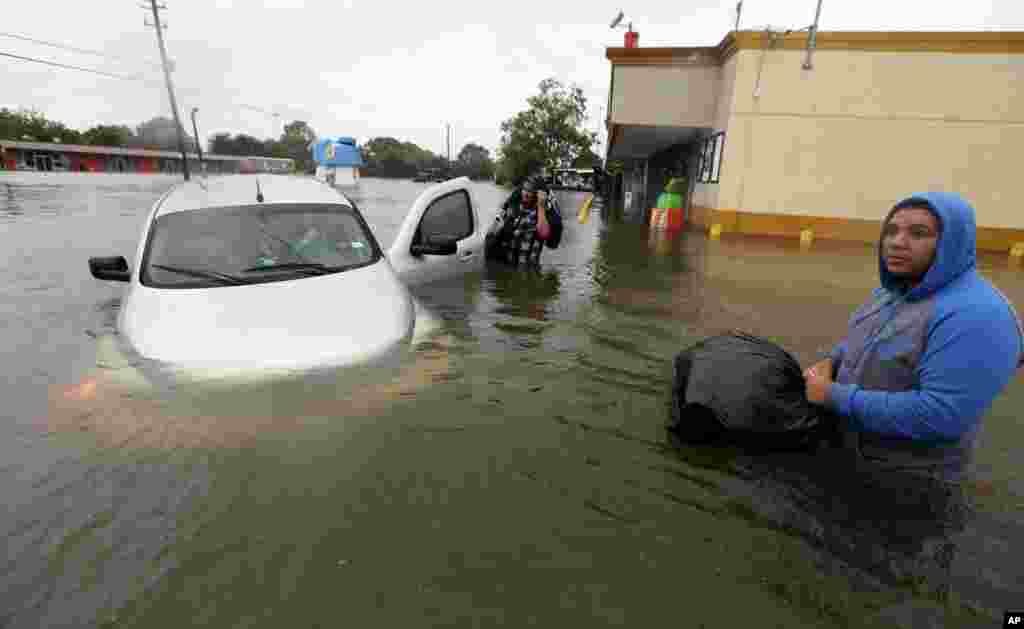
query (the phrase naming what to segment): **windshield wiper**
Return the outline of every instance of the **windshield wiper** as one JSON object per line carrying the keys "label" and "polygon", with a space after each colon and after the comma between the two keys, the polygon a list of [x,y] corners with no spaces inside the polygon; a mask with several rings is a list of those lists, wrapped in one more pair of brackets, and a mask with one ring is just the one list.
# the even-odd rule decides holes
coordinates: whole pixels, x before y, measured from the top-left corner
{"label": "windshield wiper", "polygon": [[319,274],[331,273],[340,270],[345,267],[333,267],[318,263],[301,262],[299,263],[286,263],[254,266],[243,270],[243,272],[259,272],[283,270],[297,270],[308,271]]}
{"label": "windshield wiper", "polygon": [[246,282],[242,279],[228,274],[207,270],[195,269],[157,264],[150,264],[151,267],[190,276],[216,280],[222,283],[233,284],[243,284]]}

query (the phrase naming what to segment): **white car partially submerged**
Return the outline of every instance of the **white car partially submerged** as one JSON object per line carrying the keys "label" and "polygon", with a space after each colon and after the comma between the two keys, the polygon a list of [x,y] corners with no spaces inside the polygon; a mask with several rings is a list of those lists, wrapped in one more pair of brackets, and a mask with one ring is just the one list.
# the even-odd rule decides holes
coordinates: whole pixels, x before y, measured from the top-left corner
{"label": "white car partially submerged", "polygon": [[135,259],[138,263],[130,269],[124,257],[90,258],[89,267],[94,278],[127,282],[117,322],[119,335],[138,356],[182,369],[215,370],[303,369],[364,364],[408,347],[416,330],[418,309],[408,287],[462,274],[483,265],[484,230],[467,177],[429,187],[413,204],[389,251],[385,254],[356,205],[335,188],[312,179],[273,175],[241,175],[180,183],[156,201],[142,231]]}

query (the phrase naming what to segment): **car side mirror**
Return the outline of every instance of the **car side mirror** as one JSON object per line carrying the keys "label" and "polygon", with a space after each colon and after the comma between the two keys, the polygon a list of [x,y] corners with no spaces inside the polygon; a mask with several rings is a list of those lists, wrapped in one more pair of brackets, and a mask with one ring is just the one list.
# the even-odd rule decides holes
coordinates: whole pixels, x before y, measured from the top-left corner
{"label": "car side mirror", "polygon": [[89,266],[91,274],[96,278],[101,280],[120,281],[128,282],[130,278],[130,273],[126,259],[122,256],[114,257],[93,257],[89,258]]}
{"label": "car side mirror", "polygon": [[417,244],[413,244],[410,249],[411,254],[415,256],[430,255],[454,255],[457,251],[457,240],[449,238],[431,240],[425,243]]}

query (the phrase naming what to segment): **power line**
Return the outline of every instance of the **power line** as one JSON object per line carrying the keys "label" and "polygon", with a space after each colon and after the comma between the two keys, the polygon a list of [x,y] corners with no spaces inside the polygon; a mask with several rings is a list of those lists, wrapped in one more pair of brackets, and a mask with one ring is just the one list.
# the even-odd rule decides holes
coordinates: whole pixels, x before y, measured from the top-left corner
{"label": "power line", "polygon": [[122,75],[95,69],[76,66],[29,57],[2,52],[0,52],[0,56],[8,57],[30,62],[38,63],[51,66],[86,72],[123,80],[133,80],[147,82],[151,82],[139,75]]}
{"label": "power line", "polygon": [[[53,42],[7,32],[0,32],[0,36],[38,44],[68,51],[97,56],[125,63],[135,63],[124,58],[108,54],[100,51]],[[98,70],[16,55],[9,53],[0,53],[8,57],[69,69],[77,70],[125,80],[138,80],[153,84],[156,82],[146,79],[142,75],[124,76]],[[242,104],[236,107],[261,113],[270,116],[280,115],[278,113],[254,106]],[[161,64],[151,59],[142,59],[146,64],[158,69],[162,68]],[[183,91],[197,92],[201,90],[184,87],[179,89]],[[165,5],[159,4],[158,9],[166,9]],[[162,28],[166,29],[166,23],[162,23]],[[149,9],[148,5],[140,8]],[[151,22],[146,26],[154,26]]]}
{"label": "power line", "polygon": [[[0,37],[4,37],[24,41],[77,53],[86,54],[102,57],[124,63],[135,64],[139,62],[135,60],[130,60],[100,51],[72,46],[71,45],[47,41],[16,34],[4,32],[0,32]],[[158,63],[152,60],[143,58],[142,60],[148,65],[155,67],[160,67]]]}
{"label": "power line", "polygon": [[[162,86],[159,81],[140,75],[127,75],[114,73],[96,69],[60,63],[47,60],[4,52],[0,52],[0,56],[50,66],[84,72],[121,80],[141,82],[153,86]],[[257,112],[269,116],[280,115],[275,112],[251,105],[233,103],[231,107]],[[201,94],[202,90],[196,88],[184,87],[179,91],[195,94]],[[222,104],[227,104],[221,101]]]}
{"label": "power line", "polygon": [[[89,68],[85,68],[34,57],[0,51],[0,55],[45,66],[83,72],[121,81],[134,81],[152,86],[163,87],[160,82],[154,79],[148,79],[140,75],[126,75]],[[213,97],[214,101],[231,109],[245,110],[273,117],[283,117],[280,113],[267,110],[249,104],[232,102]],[[178,90],[193,95],[200,94],[200,98],[189,98],[188,102],[201,102],[212,97],[199,88],[184,87]]]}

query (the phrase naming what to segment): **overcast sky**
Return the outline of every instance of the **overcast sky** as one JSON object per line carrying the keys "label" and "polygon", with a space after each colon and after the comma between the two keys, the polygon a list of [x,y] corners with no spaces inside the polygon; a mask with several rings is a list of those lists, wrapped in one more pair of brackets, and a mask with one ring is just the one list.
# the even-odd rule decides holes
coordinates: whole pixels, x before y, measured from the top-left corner
{"label": "overcast sky", "polygon": [[[733,26],[735,0],[642,1],[594,0],[583,4],[548,0],[404,2],[385,0],[164,0],[168,54],[177,65],[173,76],[184,122],[193,106],[199,107],[198,121],[204,138],[217,132],[247,133],[263,138],[279,135],[283,122],[302,118],[322,136],[351,135],[363,142],[373,136],[392,136],[443,153],[446,121],[453,125],[453,157],[465,142],[478,142],[494,152],[500,143],[500,123],[524,108],[540,81],[548,77],[582,86],[590,102],[590,128],[596,130],[607,98],[610,70],[604,48],[622,45],[623,30],[609,30],[609,23],[621,7],[632,22],[641,46],[716,45]],[[4,11],[0,32],[104,52],[105,57],[57,49],[0,35],[0,51],[121,74],[149,73],[153,83],[126,81],[0,57],[0,106],[34,108],[81,131],[97,123],[135,125],[154,116],[171,114],[158,66],[146,65],[160,59],[154,30],[143,23],[147,13],[138,5],[149,0],[49,0],[19,5],[19,11]],[[935,0],[824,0],[820,24],[821,30],[1024,30],[1024,0],[977,0],[945,3]],[[816,0],[745,0],[741,28],[802,28],[813,21]]]}

